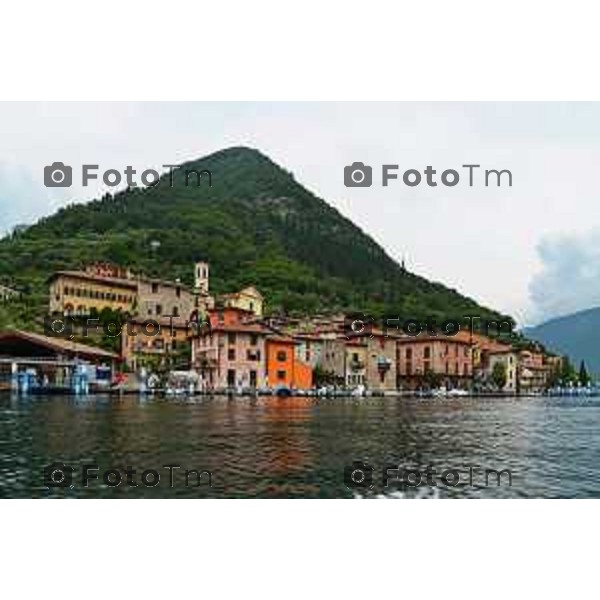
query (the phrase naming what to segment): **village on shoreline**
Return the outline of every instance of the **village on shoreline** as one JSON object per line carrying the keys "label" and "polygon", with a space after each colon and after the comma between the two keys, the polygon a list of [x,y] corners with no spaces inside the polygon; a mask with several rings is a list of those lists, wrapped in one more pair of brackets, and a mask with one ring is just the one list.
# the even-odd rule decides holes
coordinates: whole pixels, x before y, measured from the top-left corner
{"label": "village on shoreline", "polygon": [[[20,393],[87,392],[96,391],[142,392],[160,390],[177,394],[336,394],[369,395],[408,394],[461,395],[478,394],[539,395],[561,383],[562,358],[548,353],[539,345],[523,349],[506,339],[471,329],[448,334],[432,335],[428,330],[412,336],[400,330],[349,326],[347,315],[308,315],[300,317],[266,313],[264,296],[252,285],[235,293],[213,296],[209,290],[210,265],[206,262],[195,263],[193,289],[180,282],[142,276],[122,267],[104,263],[90,264],[80,270],[57,271],[48,278],[49,303],[43,334],[34,331],[14,330],[0,331],[0,386]],[[116,319],[126,325],[118,336],[119,348],[107,349],[96,331],[83,337],[70,328],[84,322]],[[17,293],[3,286],[1,301],[10,302]],[[190,323],[204,325],[190,328]]]}

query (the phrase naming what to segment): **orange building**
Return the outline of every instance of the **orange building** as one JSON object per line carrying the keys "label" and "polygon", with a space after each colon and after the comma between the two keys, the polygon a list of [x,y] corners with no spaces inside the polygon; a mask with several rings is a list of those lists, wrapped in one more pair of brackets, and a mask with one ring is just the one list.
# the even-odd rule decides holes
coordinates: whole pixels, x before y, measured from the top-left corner
{"label": "orange building", "polygon": [[267,338],[266,343],[266,354],[267,358],[266,371],[266,379],[270,387],[284,387],[298,389],[310,389],[312,386],[312,370],[310,366],[295,357],[295,346],[296,342],[290,337],[278,335],[272,335]]}

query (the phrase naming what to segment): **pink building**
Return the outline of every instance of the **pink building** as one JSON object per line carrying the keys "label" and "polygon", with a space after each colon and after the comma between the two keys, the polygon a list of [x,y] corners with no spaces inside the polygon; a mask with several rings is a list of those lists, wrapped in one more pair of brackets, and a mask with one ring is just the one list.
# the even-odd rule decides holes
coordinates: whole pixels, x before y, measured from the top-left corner
{"label": "pink building", "polygon": [[436,336],[397,337],[397,360],[398,387],[406,389],[417,389],[423,387],[432,387],[433,384],[446,386],[447,388],[466,387],[472,377],[472,351],[470,342],[462,337],[440,335]]}

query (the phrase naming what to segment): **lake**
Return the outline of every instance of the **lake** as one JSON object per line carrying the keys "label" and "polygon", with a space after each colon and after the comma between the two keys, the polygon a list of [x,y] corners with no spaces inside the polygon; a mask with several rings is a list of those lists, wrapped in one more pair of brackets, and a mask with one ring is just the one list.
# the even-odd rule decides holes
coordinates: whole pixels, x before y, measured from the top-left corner
{"label": "lake", "polygon": [[[600,398],[461,398],[455,399],[357,398],[244,398],[206,397],[194,399],[142,399],[135,397],[45,397],[17,398],[0,394],[0,497],[106,497],[349,498],[581,498],[600,497]],[[63,475],[46,466],[64,462]],[[48,487],[44,481],[64,485]]]}

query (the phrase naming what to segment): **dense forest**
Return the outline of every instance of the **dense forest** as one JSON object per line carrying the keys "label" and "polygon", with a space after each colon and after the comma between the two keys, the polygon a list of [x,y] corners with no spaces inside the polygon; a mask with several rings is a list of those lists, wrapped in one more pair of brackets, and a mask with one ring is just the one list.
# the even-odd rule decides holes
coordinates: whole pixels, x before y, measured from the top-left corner
{"label": "dense forest", "polygon": [[[301,313],[359,309],[376,315],[387,311],[407,318],[452,317],[475,313],[485,318],[498,318],[498,313],[477,305],[474,301],[438,283],[433,283],[403,269],[372,239],[339,212],[296,182],[293,176],[256,150],[241,147],[227,149],[184,165],[174,174],[172,188],[167,173],[156,187],[133,187],[85,204],[73,204],[23,230],[0,240],[0,281],[27,291],[28,302],[8,316],[6,306],[0,312],[0,321],[26,319],[46,305],[46,278],[56,269],[77,268],[94,261],[107,261],[131,267],[134,271],[192,283],[194,261],[202,259],[211,263],[211,290],[216,293],[235,290],[252,283],[264,293],[269,312]],[[203,175],[198,186],[192,173],[186,186],[184,170],[211,171],[212,186]]]}

